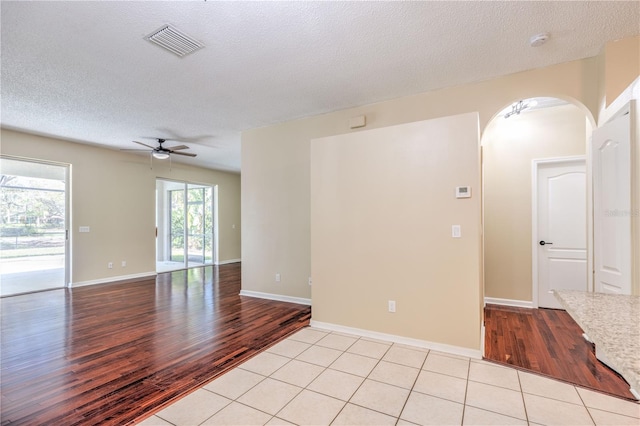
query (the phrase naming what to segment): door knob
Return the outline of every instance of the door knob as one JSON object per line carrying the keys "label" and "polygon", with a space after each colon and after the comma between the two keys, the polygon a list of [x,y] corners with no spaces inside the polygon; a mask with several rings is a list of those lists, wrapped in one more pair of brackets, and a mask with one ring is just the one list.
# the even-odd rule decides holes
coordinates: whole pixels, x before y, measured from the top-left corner
{"label": "door knob", "polygon": [[542,240],[538,243],[542,246],[547,245],[551,245],[554,243],[548,242],[544,242],[546,241]]}

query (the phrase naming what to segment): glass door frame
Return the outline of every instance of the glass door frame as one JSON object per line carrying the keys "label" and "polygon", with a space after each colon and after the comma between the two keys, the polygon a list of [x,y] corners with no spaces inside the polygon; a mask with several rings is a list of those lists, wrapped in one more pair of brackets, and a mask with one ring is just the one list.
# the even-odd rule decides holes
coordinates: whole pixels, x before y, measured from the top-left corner
{"label": "glass door frame", "polygon": [[[181,185],[181,188],[177,188],[172,190],[166,188],[165,192],[169,194],[173,191],[183,191],[183,209],[184,213],[183,234],[183,264],[181,268],[171,269],[174,270],[186,269],[196,267],[218,265],[218,186],[210,183],[203,183],[165,178],[161,177],[156,177],[156,223],[158,238],[156,242],[156,263],[160,262],[159,257],[159,252],[161,245],[165,246],[164,251],[169,250],[169,256],[165,253],[163,258],[171,258],[172,243],[171,238],[171,199],[167,199],[167,196],[163,196],[167,201],[161,206],[159,201],[158,190],[158,181]],[[188,221],[189,193],[189,189],[211,188],[211,203],[208,207],[211,209],[212,221],[211,232],[212,252],[211,260],[207,262],[206,256],[203,256],[203,263],[189,264],[189,241],[190,225]],[[204,198],[202,202],[203,208],[203,216],[206,216],[206,203]],[[163,223],[159,223],[159,217],[164,217]],[[159,209],[167,209],[161,215]],[[203,237],[203,244],[207,241]],[[190,186],[195,186],[198,188],[190,188]],[[162,242],[160,238],[167,240]],[[206,248],[203,245],[203,253]],[[159,229],[162,225],[164,229]]]}
{"label": "glass door frame", "polygon": [[64,281],[62,287],[55,288],[71,288],[72,284],[72,246],[71,242],[72,234],[71,230],[72,226],[71,197],[72,199],[71,188],[72,165],[68,163],[57,162],[53,161],[16,156],[0,154],[0,158],[17,161],[60,167],[64,169],[64,203],[65,207],[64,222],[65,237],[64,252]]}

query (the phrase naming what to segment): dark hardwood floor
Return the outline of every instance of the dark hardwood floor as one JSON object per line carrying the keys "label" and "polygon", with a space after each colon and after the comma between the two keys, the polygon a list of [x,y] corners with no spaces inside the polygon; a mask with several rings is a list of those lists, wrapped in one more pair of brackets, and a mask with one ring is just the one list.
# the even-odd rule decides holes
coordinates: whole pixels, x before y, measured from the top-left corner
{"label": "dark hardwood floor", "polygon": [[629,391],[629,385],[616,373],[597,360],[594,353],[593,346],[582,338],[582,331],[569,314],[562,310],[546,309],[532,309],[487,305],[485,309],[485,358],[489,360],[548,376],[574,384],[624,398],[634,400],[633,396]]}
{"label": "dark hardwood floor", "polygon": [[307,325],[310,318],[310,307],[240,296],[240,263],[161,274],[156,279],[123,284],[111,284],[52,291],[1,298],[1,424],[65,425],[86,424],[126,424],[145,417],[195,389],[277,341]]}

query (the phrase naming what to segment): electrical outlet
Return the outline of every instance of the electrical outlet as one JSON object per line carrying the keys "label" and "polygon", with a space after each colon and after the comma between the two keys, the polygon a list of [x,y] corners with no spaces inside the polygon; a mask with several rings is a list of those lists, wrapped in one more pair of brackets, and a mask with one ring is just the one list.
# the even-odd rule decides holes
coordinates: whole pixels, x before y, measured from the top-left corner
{"label": "electrical outlet", "polygon": [[452,237],[455,238],[461,238],[461,226],[459,225],[452,225]]}
{"label": "electrical outlet", "polygon": [[126,267],[126,261],[123,260],[121,263],[122,268],[123,267]]}
{"label": "electrical outlet", "polygon": [[275,280],[276,282],[280,282],[281,280],[281,275],[280,273],[276,273],[275,276]]}
{"label": "electrical outlet", "polygon": [[113,269],[113,262],[108,262],[108,266],[107,264],[108,269]]}
{"label": "electrical outlet", "polygon": [[396,311],[396,302],[392,300],[389,300],[388,303],[388,311],[392,313],[395,313]]}

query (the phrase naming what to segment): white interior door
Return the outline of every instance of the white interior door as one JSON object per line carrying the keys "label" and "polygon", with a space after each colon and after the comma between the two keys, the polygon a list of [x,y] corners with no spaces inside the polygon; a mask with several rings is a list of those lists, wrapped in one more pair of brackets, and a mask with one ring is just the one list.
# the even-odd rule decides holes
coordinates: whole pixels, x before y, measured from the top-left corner
{"label": "white interior door", "polygon": [[534,235],[534,258],[537,258],[537,271],[538,289],[538,307],[561,308],[551,290],[587,290],[587,267],[586,220],[587,216],[586,191],[586,167],[584,157],[563,160],[543,161],[533,163],[537,170],[537,235]]}
{"label": "white interior door", "polygon": [[593,173],[594,237],[594,279],[595,291],[604,293],[631,294],[631,190],[630,151],[631,129],[630,115],[628,113],[610,121],[593,132],[592,143]]}

